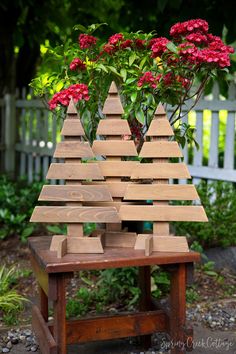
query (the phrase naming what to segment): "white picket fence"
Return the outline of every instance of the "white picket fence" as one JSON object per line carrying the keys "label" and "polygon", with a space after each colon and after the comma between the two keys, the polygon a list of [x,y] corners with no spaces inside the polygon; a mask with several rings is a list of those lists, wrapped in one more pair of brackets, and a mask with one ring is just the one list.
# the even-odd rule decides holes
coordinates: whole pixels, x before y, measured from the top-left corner
{"label": "white picket fence", "polygon": [[[17,174],[21,176],[27,176],[29,181],[37,180],[45,178],[46,173],[51,162],[54,149],[61,128],[62,120],[58,120],[45,106],[41,100],[33,98],[29,100],[24,90],[20,97],[16,98],[11,95],[6,95],[0,102],[0,111],[1,115],[0,128],[0,151],[4,167],[7,172],[11,172],[17,165]],[[192,112],[183,118],[183,122],[188,122],[196,127],[196,139],[200,147],[199,150],[186,146],[183,151],[185,161],[188,165],[191,174],[194,178],[196,183],[198,179],[222,180],[236,182],[236,169],[235,158],[236,154],[235,137],[236,91],[235,85],[231,85],[228,99],[220,97],[216,86],[212,95],[203,98],[194,109]]]}

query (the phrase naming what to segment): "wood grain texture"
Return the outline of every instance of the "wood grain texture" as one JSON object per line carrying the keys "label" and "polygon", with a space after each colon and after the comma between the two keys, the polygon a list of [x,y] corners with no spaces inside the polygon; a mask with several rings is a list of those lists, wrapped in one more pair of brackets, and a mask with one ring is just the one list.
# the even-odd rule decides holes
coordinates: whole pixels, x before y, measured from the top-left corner
{"label": "wood grain texture", "polygon": [[105,246],[108,247],[134,247],[137,235],[136,233],[126,232],[122,232],[124,231],[120,232],[106,232],[104,236],[105,242]]}
{"label": "wood grain texture", "polygon": [[56,158],[93,158],[94,156],[93,152],[88,142],[74,141],[69,141],[64,141],[57,143],[55,151],[53,157]]}
{"label": "wood grain texture", "polygon": [[66,207],[60,206],[37,206],[34,210],[30,220],[32,222],[43,222],[48,223],[52,222],[64,223],[93,222],[107,222],[105,223],[114,222],[120,222],[120,219],[117,213],[116,208],[112,207],[80,207],[64,206]]}
{"label": "wood grain texture", "polygon": [[123,107],[121,103],[120,99],[118,95],[111,95],[110,97],[109,95],[104,104],[104,106],[102,112],[103,114],[108,115],[106,114],[117,115],[122,115],[124,112]]}
{"label": "wood grain texture", "polygon": [[127,135],[131,135],[131,131],[127,120],[118,118],[116,119],[104,119],[100,120],[98,126],[96,134],[98,135],[115,136]]}
{"label": "wood grain texture", "polygon": [[121,220],[133,221],[137,220],[144,221],[194,221],[207,222],[208,220],[203,207],[201,206],[160,206],[156,205],[150,206],[142,206],[126,205],[122,205],[120,208],[119,213]]}
{"label": "wood grain texture", "polygon": [[85,133],[81,123],[80,119],[76,118],[68,118],[64,120],[63,126],[61,131],[61,135],[70,137],[71,136],[85,136]]}
{"label": "wood grain texture", "polygon": [[99,185],[45,185],[42,189],[39,198],[40,201],[112,201],[111,195],[107,186]]}
{"label": "wood grain texture", "polygon": [[195,200],[199,199],[198,194],[194,185],[186,185],[156,184],[129,184],[127,188],[125,193],[124,200],[182,200]]}
{"label": "wood grain texture", "polygon": [[98,164],[94,163],[65,163],[67,164],[61,163],[52,163],[49,168],[46,178],[49,179],[55,179],[78,180],[90,180],[88,179],[102,180],[105,178],[102,174]]}
{"label": "wood grain texture", "polygon": [[95,155],[116,156],[137,156],[138,154],[133,140],[121,140],[123,141],[115,140],[95,140],[92,147]]}
{"label": "wood grain texture", "polygon": [[158,252],[189,252],[189,249],[186,237],[182,236],[160,236],[162,235],[155,236],[155,234],[147,235],[149,234],[139,234],[135,245],[135,249],[137,250],[146,249],[146,239],[150,236],[152,237],[153,241],[153,251]]}
{"label": "wood grain texture", "polygon": [[133,171],[132,176],[131,174],[131,179],[164,179],[175,178],[177,179],[182,178],[186,178],[190,179],[192,177],[191,176],[189,172],[185,163],[145,163],[145,165],[143,164],[138,164]]}
{"label": "wood grain texture", "polygon": [[166,119],[153,119],[146,134],[146,136],[173,136],[174,134],[173,130],[168,120]]}
{"label": "wood grain texture", "polygon": [[[130,182],[111,182],[106,181],[102,182],[92,182],[95,185],[103,185],[107,187],[110,193],[113,198],[120,198],[124,197],[125,193],[126,193],[126,189]],[[90,182],[82,182],[84,186],[85,185],[89,185]]]}
{"label": "wood grain texture", "polygon": [[[101,237],[64,237],[67,241],[67,245],[65,254],[77,254],[84,253],[89,254],[93,253],[97,254],[104,253],[103,247],[102,246]],[[56,236],[53,236],[50,248],[50,251],[57,251],[58,253],[58,247],[60,247],[60,244],[63,239],[63,237],[64,236],[58,235],[54,235]]]}
{"label": "wood grain texture", "polygon": [[131,176],[132,173],[135,168],[139,163],[140,162],[134,161],[99,161],[98,163],[104,177],[127,177]]}
{"label": "wood grain texture", "polygon": [[173,141],[153,141],[149,142],[144,142],[144,143],[140,152],[139,156],[145,158],[165,158],[178,157],[182,157],[182,153],[177,142]]}

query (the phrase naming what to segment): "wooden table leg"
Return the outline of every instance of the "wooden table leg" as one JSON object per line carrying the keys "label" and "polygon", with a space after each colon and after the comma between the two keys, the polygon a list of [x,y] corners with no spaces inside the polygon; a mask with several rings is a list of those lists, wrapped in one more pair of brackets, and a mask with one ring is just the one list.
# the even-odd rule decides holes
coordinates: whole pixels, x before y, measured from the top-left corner
{"label": "wooden table leg", "polygon": [[66,300],[65,296],[66,292],[66,277],[64,273],[58,273],[54,275],[56,283],[57,289],[57,300],[53,301],[54,313],[54,325],[53,330],[54,338],[58,347],[58,353],[56,354],[65,354],[67,353],[66,344]]}
{"label": "wooden table leg", "polygon": [[[139,267],[139,287],[141,292],[140,297],[139,310],[142,311],[146,311],[151,310],[151,275],[150,266],[142,266],[144,267]],[[141,341],[141,344],[143,348],[147,349],[151,347],[151,335],[145,335],[140,337]]]}
{"label": "wooden table leg", "polygon": [[181,263],[175,266],[177,267],[171,271],[171,278],[170,301],[170,324],[171,350],[171,354],[182,354],[186,353],[184,344],[185,340],[185,331],[186,309],[186,265]]}
{"label": "wooden table leg", "polygon": [[48,321],[48,298],[43,289],[39,286],[39,298],[40,304],[39,302],[40,311],[43,317],[46,322]]}

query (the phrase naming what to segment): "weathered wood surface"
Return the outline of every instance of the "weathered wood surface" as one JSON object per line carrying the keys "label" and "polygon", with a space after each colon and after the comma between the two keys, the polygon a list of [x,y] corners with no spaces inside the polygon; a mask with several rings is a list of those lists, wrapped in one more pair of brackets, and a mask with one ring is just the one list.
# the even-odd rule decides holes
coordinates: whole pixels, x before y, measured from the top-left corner
{"label": "weathered wood surface", "polygon": [[40,201],[112,201],[111,195],[107,186],[99,185],[44,185],[41,191],[39,198]]}
{"label": "weathered wood surface", "polygon": [[122,140],[122,142],[118,140],[95,140],[93,144],[92,148],[95,155],[116,156],[137,156],[138,154],[133,140]]}
{"label": "weathered wood surface", "polygon": [[119,213],[121,220],[132,221],[138,220],[149,221],[196,221],[207,222],[208,220],[203,207],[201,206],[173,206],[167,205],[160,206],[156,205],[150,206],[122,205],[120,208]]}
{"label": "weathered wood surface", "polygon": [[173,136],[174,134],[169,122],[167,119],[153,119],[147,132],[145,135],[148,136]]}
{"label": "weathered wood surface", "polygon": [[50,251],[54,251],[58,252],[58,247],[61,243],[62,241],[66,240],[66,248],[65,252],[63,256],[68,253],[73,254],[86,253],[90,253],[94,254],[99,253],[104,253],[104,251],[102,245],[101,238],[99,237],[85,237],[87,236],[81,237],[67,237],[63,235],[54,235],[50,246]]}
{"label": "weathered wood surface", "polygon": [[143,158],[165,158],[178,157],[182,157],[182,153],[177,142],[173,141],[153,141],[149,142],[144,142],[144,143],[140,152],[139,156]]}
{"label": "weathered wood surface", "polygon": [[[151,236],[152,238],[152,251],[161,252],[189,252],[188,244],[187,241],[186,237],[182,236],[163,236],[159,235],[155,236],[155,234],[148,235],[146,234],[139,234],[136,242],[135,247],[136,250],[141,249],[146,250],[146,247],[147,239],[149,240]],[[149,249],[149,253],[150,255],[150,251]]]}
{"label": "weathered wood surface", "polygon": [[49,179],[55,179],[78,180],[90,180],[88,179],[102,180],[105,178],[102,174],[98,164],[96,163],[78,163],[74,162],[76,163],[52,163],[49,168],[46,178]]}
{"label": "weathered wood surface", "polygon": [[93,158],[94,156],[93,152],[88,142],[74,141],[64,141],[57,143],[56,148],[54,154],[54,158]]}
{"label": "weathered wood surface", "polygon": [[199,199],[198,194],[194,185],[177,185],[165,184],[128,184],[125,195],[123,200],[195,200]]}
{"label": "weathered wood surface", "polygon": [[136,167],[133,171],[132,176],[131,174],[131,179],[168,179],[172,178],[176,179],[181,178],[186,178],[190,179],[191,177],[186,165],[183,163],[145,163],[145,165],[141,163],[136,166]]}
{"label": "weathered wood surface", "polygon": [[62,136],[77,136],[77,137],[81,136],[85,136],[85,133],[80,120],[81,119],[75,118],[76,119],[72,118],[73,119],[68,118],[64,121],[61,133]]}
{"label": "weathered wood surface", "polygon": [[107,231],[104,236],[105,246],[108,247],[134,247],[137,235],[136,233],[127,232],[121,231],[123,232],[111,232]]}
{"label": "weathered wood surface", "polygon": [[131,135],[131,133],[129,125],[127,120],[118,118],[116,119],[103,119],[99,121],[98,127],[96,133],[98,135],[117,136],[127,135]]}
{"label": "weathered wood surface", "polygon": [[[102,182],[91,182],[95,185],[103,185],[107,187],[108,188],[111,195],[114,198],[124,197],[125,193],[126,193],[126,189],[130,182],[121,182],[106,181]],[[84,186],[85,185],[89,185],[90,182],[82,182]]]}
{"label": "weathered wood surface", "polygon": [[53,222],[51,223],[58,222],[64,223],[93,222],[107,222],[105,223],[114,222],[120,222],[120,220],[115,207],[95,207],[65,206],[37,206],[34,210],[30,220],[32,222],[43,222],[48,223]]}
{"label": "weathered wood surface", "polygon": [[196,252],[176,253],[178,252],[153,252],[149,257],[145,257],[143,250],[135,250],[132,248],[117,248],[109,247],[104,254],[81,254],[80,256],[73,254],[67,254],[62,259],[58,259],[55,252],[50,252],[49,249],[51,241],[51,237],[47,236],[43,236],[41,237],[33,237],[29,238],[29,246],[33,254],[46,272],[50,273],[67,272],[72,272],[80,270],[116,268],[134,266],[145,266],[157,264],[159,265],[175,263],[180,263],[199,261],[200,259],[200,254]]}
{"label": "weathered wood surface", "polygon": [[[139,163],[140,162],[134,161],[99,161],[98,163],[102,173],[104,177],[130,177],[133,171]],[[124,142],[120,142],[121,144]]]}

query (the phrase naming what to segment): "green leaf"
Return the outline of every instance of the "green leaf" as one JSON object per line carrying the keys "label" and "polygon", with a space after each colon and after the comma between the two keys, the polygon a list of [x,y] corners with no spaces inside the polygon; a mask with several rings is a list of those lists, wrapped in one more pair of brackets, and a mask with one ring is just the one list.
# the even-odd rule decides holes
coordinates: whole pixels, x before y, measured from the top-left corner
{"label": "green leaf", "polygon": [[131,66],[134,62],[137,56],[136,57],[136,53],[132,53],[129,58],[129,66]]}
{"label": "green leaf", "polygon": [[137,96],[137,92],[135,92],[131,94],[131,101],[134,103],[136,100]]}
{"label": "green leaf", "polygon": [[170,42],[167,43],[166,47],[172,52],[178,54],[178,52],[177,48],[174,43],[170,41]]}
{"label": "green leaf", "polygon": [[88,29],[84,26],[80,24],[76,25],[73,27],[73,30],[78,30],[82,32],[87,33],[88,31]]}
{"label": "green leaf", "polygon": [[89,26],[87,31],[89,32],[87,33],[91,33],[90,34],[97,30],[98,28],[105,25],[105,26],[109,25],[106,23],[96,23],[98,24],[93,24]]}
{"label": "green leaf", "polygon": [[122,77],[124,82],[125,82],[127,77],[127,73],[126,69],[122,68],[120,72],[120,73]]}
{"label": "green leaf", "polygon": [[55,86],[55,90],[58,92],[62,90],[60,89],[62,89],[64,85],[62,81],[58,82]]}
{"label": "green leaf", "polygon": [[136,81],[136,78],[129,78],[128,80],[127,78],[126,84],[128,84],[128,85]]}
{"label": "green leaf", "polygon": [[142,124],[144,124],[145,120],[145,116],[143,111],[140,109],[140,110],[136,112],[136,117],[138,121]]}
{"label": "green leaf", "polygon": [[33,225],[29,225],[31,226],[26,227],[21,234],[21,240],[24,240],[28,237],[33,233],[35,226]]}
{"label": "green leaf", "polygon": [[101,63],[97,65],[97,68],[99,68],[103,70],[104,72],[108,73],[108,71],[106,67],[102,64]]}
{"label": "green leaf", "polygon": [[110,70],[112,72],[117,75],[117,76],[122,77],[120,73],[118,73],[115,67],[111,66],[107,66]]}

